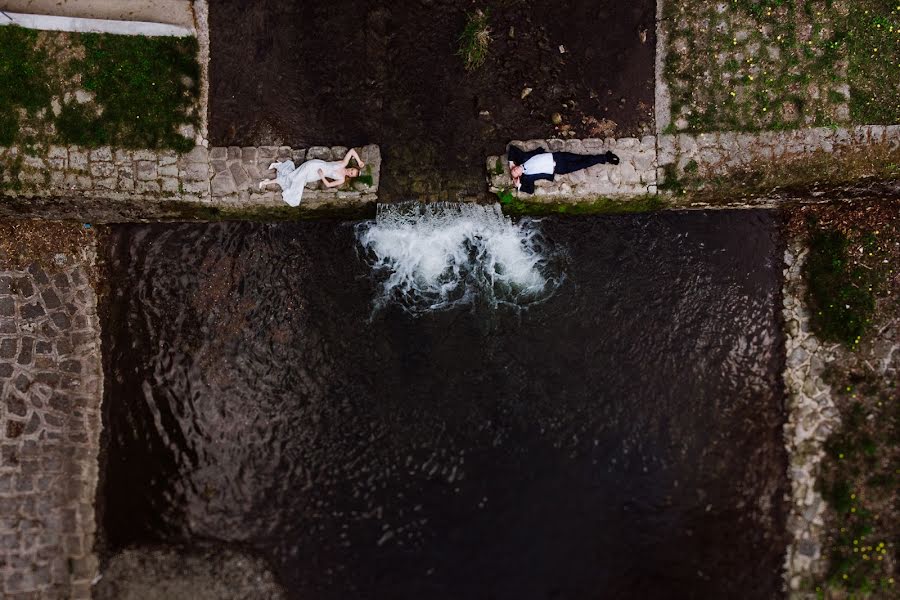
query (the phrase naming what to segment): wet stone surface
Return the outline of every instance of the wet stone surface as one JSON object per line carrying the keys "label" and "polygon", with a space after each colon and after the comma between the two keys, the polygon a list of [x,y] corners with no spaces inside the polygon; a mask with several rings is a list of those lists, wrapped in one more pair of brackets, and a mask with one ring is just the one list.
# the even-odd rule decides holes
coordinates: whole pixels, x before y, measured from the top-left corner
{"label": "wet stone surface", "polygon": [[0,258],[0,390],[4,402],[0,403],[0,595],[4,598],[90,598],[90,583],[97,570],[92,550],[95,525],[93,498],[97,477],[97,456],[100,425],[99,407],[102,379],[95,293],[88,279],[92,267],[84,260],[60,253],[52,270],[35,263],[24,269],[13,268]]}

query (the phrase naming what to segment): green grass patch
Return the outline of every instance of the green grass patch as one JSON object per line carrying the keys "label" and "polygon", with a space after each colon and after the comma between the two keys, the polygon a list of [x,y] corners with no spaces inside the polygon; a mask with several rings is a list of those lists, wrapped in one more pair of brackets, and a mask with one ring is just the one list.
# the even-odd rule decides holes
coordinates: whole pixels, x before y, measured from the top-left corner
{"label": "green grass patch", "polygon": [[850,87],[850,106],[852,121],[861,124],[890,124],[900,122],[900,22],[900,3],[886,0],[856,0],[851,3],[847,34],[849,58],[848,78]]}
{"label": "green grass patch", "polygon": [[[96,94],[96,102],[104,108],[99,116],[71,109],[60,114],[60,134],[66,142],[94,145],[110,145],[129,148],[172,148],[184,152],[193,147],[194,142],[178,134],[179,125],[188,123],[198,127],[199,119],[192,111],[199,94],[199,66],[196,60],[197,42],[195,38],[152,38],[89,34],[80,35],[86,53],[85,62],[76,67],[83,72],[83,87]],[[88,130],[87,134],[75,134],[78,127]]]}
{"label": "green grass patch", "polygon": [[373,186],[374,180],[372,173],[372,169],[370,165],[366,165],[365,170],[360,175],[355,178],[351,179],[351,184],[361,183],[367,186]]}
{"label": "green grass patch", "polygon": [[47,60],[46,53],[35,48],[37,32],[16,26],[0,26],[0,145],[9,146],[15,143],[19,129],[19,121],[18,110],[23,109],[29,114],[35,114],[38,110],[49,106],[52,93],[48,85],[45,67]]}
{"label": "green grass patch", "polygon": [[870,271],[852,263],[848,254],[848,238],[837,230],[822,230],[814,229],[811,234],[809,257],[807,263],[808,301],[813,310],[812,315],[813,324],[822,338],[843,343],[851,349],[855,348],[871,323],[875,308],[874,285]]}
{"label": "green grass patch", "polygon": [[824,553],[828,560],[826,577],[816,591],[840,589],[850,593],[850,597],[868,597],[872,594],[894,590],[891,574],[891,560],[896,550],[896,523],[891,514],[897,488],[891,484],[900,466],[896,436],[900,430],[900,408],[890,389],[885,389],[877,377],[871,376],[859,381],[859,377],[842,371],[831,383],[836,389],[842,416],[841,428],[830,436],[826,443],[826,455],[818,488],[834,513],[829,524],[831,531]]}
{"label": "green grass patch", "polygon": [[478,9],[466,15],[466,25],[459,39],[459,48],[457,53],[463,60],[465,69],[472,72],[483,64],[487,56],[489,46],[492,40],[489,22],[489,11]]}
{"label": "green grass patch", "polygon": [[[195,110],[199,96],[200,69],[196,58],[198,48],[196,38],[154,38],[100,34],[77,34],[35,31],[13,26],[0,27],[0,145],[27,144],[42,146],[48,143],[73,144],[89,147],[105,145],[129,148],[171,149],[185,151],[193,147],[193,140],[179,135],[178,128],[185,123],[199,127],[199,117]],[[93,99],[81,104],[73,97],[76,91],[93,93]],[[56,117],[50,109],[55,98],[61,109]],[[34,134],[23,135],[22,130],[27,126]],[[50,123],[57,131],[51,135]]]}

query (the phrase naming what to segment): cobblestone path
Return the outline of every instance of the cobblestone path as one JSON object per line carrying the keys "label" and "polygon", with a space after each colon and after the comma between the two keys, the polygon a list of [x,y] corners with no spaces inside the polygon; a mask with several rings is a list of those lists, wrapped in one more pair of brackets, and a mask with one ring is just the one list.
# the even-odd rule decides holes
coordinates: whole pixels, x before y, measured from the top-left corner
{"label": "cobblestone path", "polygon": [[[95,528],[94,497],[98,473],[97,457],[101,424],[100,409],[102,378],[96,297],[90,281],[93,268],[93,241],[88,242],[80,255],[59,253],[46,265],[36,262],[25,268],[14,267],[8,259],[0,258],[0,389],[3,399],[0,410],[0,591],[3,598],[90,598],[90,583],[98,566],[92,551]],[[54,225],[41,225],[52,236]]]}

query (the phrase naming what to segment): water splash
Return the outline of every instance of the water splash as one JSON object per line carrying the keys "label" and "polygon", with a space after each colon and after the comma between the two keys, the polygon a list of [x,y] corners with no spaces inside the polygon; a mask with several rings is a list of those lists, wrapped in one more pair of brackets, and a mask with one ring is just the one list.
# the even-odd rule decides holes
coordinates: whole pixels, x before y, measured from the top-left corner
{"label": "water splash", "polygon": [[357,225],[357,237],[382,289],[381,297],[376,300],[376,308],[395,302],[411,312],[426,312],[479,301],[492,305],[507,304],[522,306],[547,298],[558,285],[560,277],[552,259],[555,254],[533,219],[514,224],[502,211],[498,204],[482,205],[471,203],[406,203],[378,205],[376,220]]}

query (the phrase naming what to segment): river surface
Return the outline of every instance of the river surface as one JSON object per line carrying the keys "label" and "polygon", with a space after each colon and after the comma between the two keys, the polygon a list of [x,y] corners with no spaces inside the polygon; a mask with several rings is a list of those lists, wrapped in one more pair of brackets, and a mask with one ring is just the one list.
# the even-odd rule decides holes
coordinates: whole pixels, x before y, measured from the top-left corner
{"label": "river surface", "polygon": [[[780,596],[785,537],[786,458],[782,443],[781,237],[777,213],[719,211],[569,219],[549,218],[516,226],[521,245],[489,241],[510,231],[477,230],[461,243],[471,264],[462,286],[437,278],[452,293],[436,298],[389,282],[402,264],[449,244],[440,224],[407,235],[357,223],[128,225],[112,228],[105,256],[113,287],[105,301],[104,323],[106,466],[101,501],[106,542],[112,551],[132,545],[226,543],[251,549],[267,559],[292,598],[486,599],[769,598]],[[372,230],[406,249],[397,256],[372,241]],[[498,287],[492,272],[525,279]]]}

